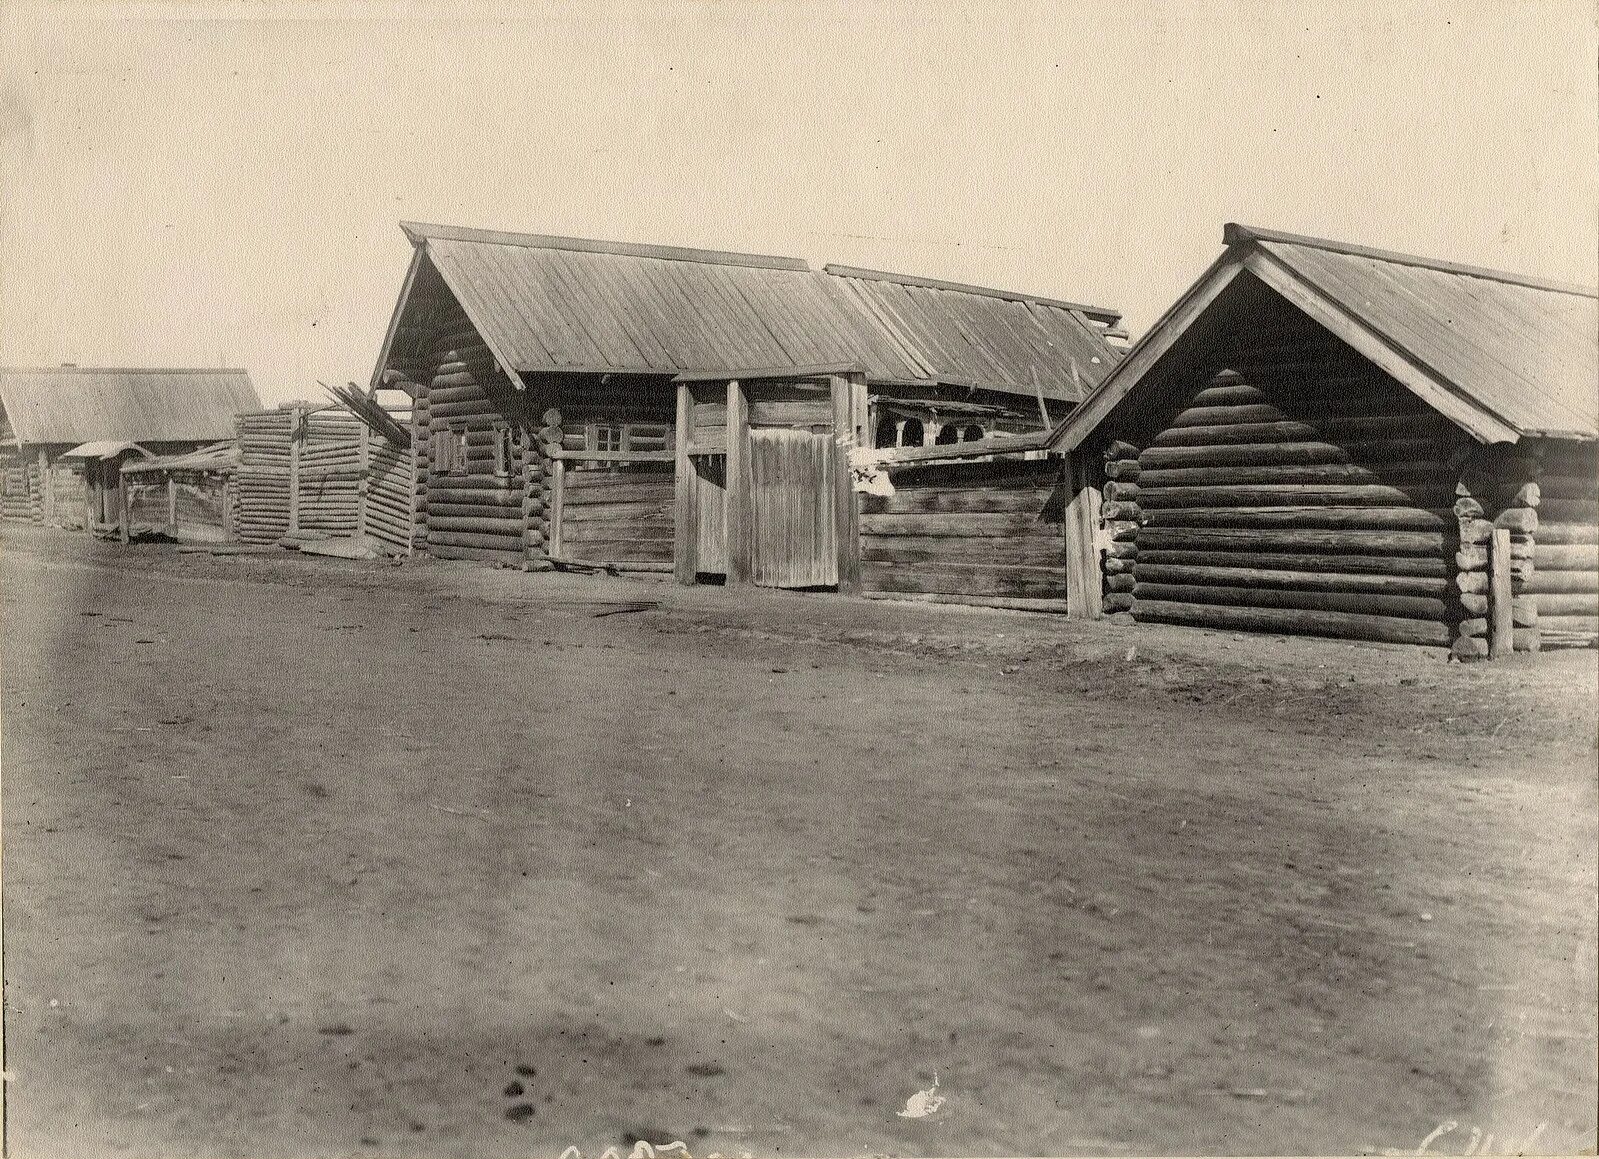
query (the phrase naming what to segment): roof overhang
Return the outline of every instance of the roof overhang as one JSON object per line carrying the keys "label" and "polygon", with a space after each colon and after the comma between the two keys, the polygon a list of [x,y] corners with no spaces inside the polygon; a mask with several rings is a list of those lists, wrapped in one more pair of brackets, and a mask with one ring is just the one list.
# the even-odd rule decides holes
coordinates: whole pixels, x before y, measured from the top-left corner
{"label": "roof overhang", "polygon": [[777,368],[737,369],[706,371],[701,370],[683,371],[673,376],[674,382],[739,381],[774,379],[819,378],[864,373],[862,368],[852,364],[841,363]]}
{"label": "roof overhang", "polygon": [[112,459],[126,453],[135,452],[144,457],[152,457],[150,452],[137,443],[124,441],[100,440],[81,444],[61,454],[58,458],[65,459],[98,460]]}

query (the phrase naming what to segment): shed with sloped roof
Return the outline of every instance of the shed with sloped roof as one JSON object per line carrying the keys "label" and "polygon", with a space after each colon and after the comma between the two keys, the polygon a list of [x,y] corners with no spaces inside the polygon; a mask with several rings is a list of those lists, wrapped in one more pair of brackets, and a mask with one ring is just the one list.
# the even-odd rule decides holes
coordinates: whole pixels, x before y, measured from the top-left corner
{"label": "shed with sloped roof", "polygon": [[1223,254],[1052,434],[1049,445],[1075,460],[1080,487],[1102,491],[1101,520],[1082,583],[1102,585],[1102,609],[1137,620],[1444,645],[1463,657],[1599,640],[1599,294],[1592,288],[1246,226],[1228,225]]}
{"label": "shed with sloped roof", "polygon": [[373,374],[373,386],[402,385],[415,399],[419,533],[431,554],[496,562],[671,569],[687,582],[711,576],[783,587],[855,587],[859,582],[859,508],[847,457],[852,448],[978,440],[1002,432],[1042,431],[1101,380],[1120,356],[1117,312],[1058,299],[847,267],[812,268],[801,259],[405,223],[414,254]]}
{"label": "shed with sloped roof", "polygon": [[116,524],[121,518],[122,497],[117,467],[126,450],[111,456],[69,457],[68,452],[88,444],[137,444],[141,453],[180,454],[232,436],[235,413],[257,409],[261,405],[247,372],[241,369],[96,368],[67,365],[47,368],[0,368],[0,480],[4,480],[0,508],[5,518],[70,526]]}

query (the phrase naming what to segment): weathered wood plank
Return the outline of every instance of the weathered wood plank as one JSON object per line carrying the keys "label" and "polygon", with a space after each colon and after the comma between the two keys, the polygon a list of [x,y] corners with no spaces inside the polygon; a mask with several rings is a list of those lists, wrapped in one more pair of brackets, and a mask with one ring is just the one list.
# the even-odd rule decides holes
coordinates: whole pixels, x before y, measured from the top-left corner
{"label": "weathered wood plank", "polygon": [[884,564],[862,561],[862,584],[866,590],[915,593],[964,594],[980,596],[1007,596],[1029,598],[1062,598],[1065,594],[1065,579],[1063,569],[1056,567],[921,565]]}
{"label": "weathered wood plank", "polygon": [[1060,525],[1031,514],[938,513],[921,515],[863,515],[860,520],[863,535],[886,536],[903,535],[949,537],[1009,537],[1036,531],[1053,535],[1060,534]]}

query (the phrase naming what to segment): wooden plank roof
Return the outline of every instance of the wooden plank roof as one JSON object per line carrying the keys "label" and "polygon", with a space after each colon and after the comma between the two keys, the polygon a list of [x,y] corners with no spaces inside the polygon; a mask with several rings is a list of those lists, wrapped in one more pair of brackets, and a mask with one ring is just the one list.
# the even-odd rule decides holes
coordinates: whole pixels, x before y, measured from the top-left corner
{"label": "wooden plank roof", "polygon": [[98,368],[66,366],[50,368],[0,368],[0,401],[20,444],[81,443],[105,438],[146,442],[208,442],[231,438],[235,413],[258,410],[261,404],[247,372],[241,369],[201,369]]}
{"label": "wooden plank roof", "polygon": [[1167,359],[1190,331],[1216,321],[1209,314],[1222,308],[1230,285],[1241,275],[1263,284],[1406,386],[1481,442],[1511,442],[1530,436],[1599,439],[1599,290],[1334,241],[1230,224],[1224,230],[1225,253],[1132,348],[1117,367],[1056,430],[1051,446],[1071,451],[1122,407],[1136,407],[1140,383],[1159,379]]}
{"label": "wooden plank roof", "polygon": [[798,259],[402,223],[425,268],[410,272],[373,380],[382,381],[411,287],[436,273],[506,368],[519,374],[562,372],[674,374],[843,365],[859,366],[871,381],[947,383],[1074,401],[1103,378],[1121,352],[1106,340],[1119,318],[1116,311],[1001,291],[840,267],[816,271]]}

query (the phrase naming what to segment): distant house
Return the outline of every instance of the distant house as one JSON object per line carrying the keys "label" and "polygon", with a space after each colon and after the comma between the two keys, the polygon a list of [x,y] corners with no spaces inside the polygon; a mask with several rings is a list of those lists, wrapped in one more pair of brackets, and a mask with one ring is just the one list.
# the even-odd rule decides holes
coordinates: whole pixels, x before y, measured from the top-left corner
{"label": "distant house", "polygon": [[0,368],[0,478],[4,478],[0,513],[7,519],[76,527],[119,523],[123,499],[120,466],[131,457],[183,453],[233,437],[235,413],[259,409],[260,402],[246,371],[237,369],[108,369],[66,365],[52,368]]}
{"label": "distant house", "polygon": [[1103,485],[1103,523],[1073,581],[1094,588],[1092,605],[1140,621],[1451,646],[1463,658],[1599,640],[1599,294],[1592,288],[1232,224],[1223,234],[1227,249],[1055,432],[1049,446],[1076,461],[1079,486]]}
{"label": "distant house", "polygon": [[1121,355],[1117,312],[1034,295],[837,266],[814,269],[800,259],[407,224],[414,255],[374,372],[373,386],[400,386],[414,397],[418,543],[433,555],[507,563],[621,566],[673,570],[684,583],[700,578],[783,587],[861,587],[860,505],[851,481],[851,449],[969,443],[1008,433],[1044,432],[1108,374]]}

